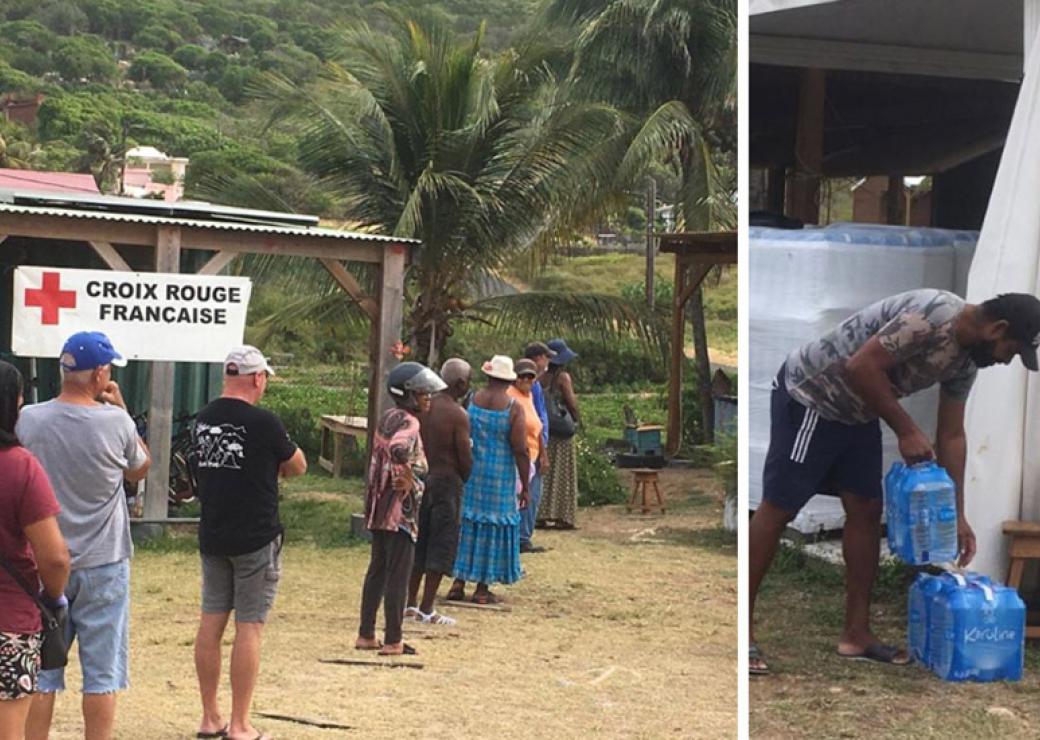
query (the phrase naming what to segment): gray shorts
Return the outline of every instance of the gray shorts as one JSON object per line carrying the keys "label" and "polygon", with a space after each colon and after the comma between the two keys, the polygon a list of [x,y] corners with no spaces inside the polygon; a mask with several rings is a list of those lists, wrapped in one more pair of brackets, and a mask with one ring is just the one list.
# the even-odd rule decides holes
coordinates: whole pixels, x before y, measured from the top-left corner
{"label": "gray shorts", "polygon": [[283,536],[280,535],[267,545],[256,551],[242,555],[228,556],[202,554],[202,613],[219,614],[235,611],[235,621],[247,623],[264,623],[273,603],[281,574],[281,555]]}

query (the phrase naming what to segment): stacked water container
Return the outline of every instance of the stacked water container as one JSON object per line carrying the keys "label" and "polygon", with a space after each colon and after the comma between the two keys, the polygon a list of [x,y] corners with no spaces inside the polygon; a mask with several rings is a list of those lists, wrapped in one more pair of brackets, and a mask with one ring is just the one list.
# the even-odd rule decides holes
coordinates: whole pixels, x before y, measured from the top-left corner
{"label": "stacked water container", "polygon": [[956,486],[945,470],[932,461],[909,467],[897,461],[885,478],[885,506],[889,547],[892,553],[908,564],[920,565],[953,561],[958,555]]}
{"label": "stacked water container", "polygon": [[908,610],[909,615],[908,642],[911,656],[947,681],[1018,681],[1023,670],[1026,609],[1016,590],[993,582],[981,575],[948,573],[936,576],[921,573],[910,589]]}
{"label": "stacked water container", "polygon": [[[749,268],[750,272],[749,337],[750,346],[749,383],[750,504],[754,509],[761,499],[761,475],[769,440],[769,401],[772,382],[788,353],[807,342],[819,338],[853,313],[885,297],[916,288],[939,288],[965,295],[968,270],[978,234],[974,232],[852,224],[837,224],[822,228],[795,230],[750,228]],[[792,525],[806,533],[841,527],[844,517],[838,498],[817,496],[812,499]],[[903,400],[903,405],[926,434],[934,433],[938,399],[937,388]],[[899,457],[895,437],[885,427],[884,446],[886,466]]]}

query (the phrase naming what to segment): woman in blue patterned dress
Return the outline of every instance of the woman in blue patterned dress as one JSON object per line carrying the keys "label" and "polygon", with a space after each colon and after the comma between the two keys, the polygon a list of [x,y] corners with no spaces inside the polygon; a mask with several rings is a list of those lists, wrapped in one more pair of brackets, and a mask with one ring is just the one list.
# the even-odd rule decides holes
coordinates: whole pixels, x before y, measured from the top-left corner
{"label": "woman in blue patterned dress", "polygon": [[528,477],[530,462],[527,449],[524,410],[506,393],[516,377],[511,358],[504,356],[495,356],[481,367],[488,380],[487,387],[475,394],[468,408],[473,449],[473,470],[464,490],[460,540],[454,567],[455,580],[447,597],[452,600],[463,600],[466,580],[478,583],[471,600],[478,604],[495,604],[499,598],[488,589],[490,583],[512,584],[521,577],[519,541],[520,531],[520,510],[529,502]]}

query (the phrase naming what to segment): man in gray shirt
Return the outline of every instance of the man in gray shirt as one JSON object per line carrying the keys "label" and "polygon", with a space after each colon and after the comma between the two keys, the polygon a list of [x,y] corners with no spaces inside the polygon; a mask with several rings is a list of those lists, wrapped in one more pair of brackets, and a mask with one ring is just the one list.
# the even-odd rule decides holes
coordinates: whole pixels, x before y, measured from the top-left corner
{"label": "man in gray shirt", "polygon": [[[114,724],[117,691],[128,688],[129,616],[129,560],[133,552],[122,480],[137,481],[145,478],[150,462],[148,451],[127,411],[118,385],[111,379],[111,366],[126,364],[103,333],[84,332],[71,336],[61,352],[62,390],[58,398],[23,409],[16,430],[24,446],[39,459],[50,479],[62,510],[57,520],[70,549],[72,572],[65,592],[69,603],[68,638],[78,639],[83,679],[83,710],[86,738],[111,738]],[[31,707],[26,736],[30,740],[48,738],[56,692],[64,689],[64,668],[39,673],[39,691]]]}
{"label": "man in gray shirt", "polygon": [[[978,368],[1009,363],[1017,354],[1028,369],[1037,370],[1037,345],[1040,340],[1040,300],[1027,294],[1004,294],[976,306],[947,291],[920,289],[887,298],[856,313],[826,335],[793,351],[780,369],[772,391],[770,444],[763,473],[763,498],[749,526],[749,610],[751,621],[750,673],[767,674],[768,666],[754,639],[754,610],[756,594],[775,554],[783,529],[815,493],[840,495],[846,516],[842,542],[846,565],[846,620],[837,648],[839,656],[903,665],[910,659],[904,650],[879,642],[869,627],[869,596],[878,568],[882,499],[882,462],[880,418],[897,434],[901,456],[910,464],[936,458],[956,483],[960,565],[967,565],[975,554],[975,536],[964,516],[963,487],[966,447],[964,424],[965,404]],[[941,389],[935,447],[897,400],[938,383]]]}

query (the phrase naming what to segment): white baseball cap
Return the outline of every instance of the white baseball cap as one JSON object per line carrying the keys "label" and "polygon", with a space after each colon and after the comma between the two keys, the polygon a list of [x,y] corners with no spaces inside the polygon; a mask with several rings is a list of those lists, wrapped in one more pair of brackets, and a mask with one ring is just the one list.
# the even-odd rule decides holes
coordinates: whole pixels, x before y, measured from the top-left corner
{"label": "white baseball cap", "polygon": [[272,376],[276,374],[269,364],[268,361],[258,349],[249,345],[244,345],[233,349],[229,352],[224,362],[224,374],[234,376],[248,375],[260,372],[265,372]]}

